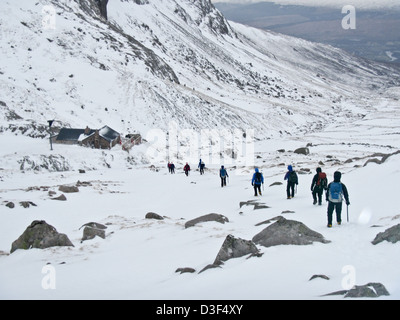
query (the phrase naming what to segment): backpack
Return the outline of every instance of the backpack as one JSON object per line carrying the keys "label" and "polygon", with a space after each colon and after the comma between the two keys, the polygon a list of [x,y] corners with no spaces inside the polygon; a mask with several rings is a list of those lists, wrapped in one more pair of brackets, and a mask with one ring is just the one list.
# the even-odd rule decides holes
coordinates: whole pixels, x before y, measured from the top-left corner
{"label": "backpack", "polygon": [[318,176],[317,183],[316,181],[316,186],[317,186],[321,188],[326,189],[327,187],[327,181],[328,183],[326,173],[322,172],[320,172]]}
{"label": "backpack", "polygon": [[291,183],[296,183],[297,181],[297,175],[295,171],[291,171],[289,175],[288,180]]}
{"label": "backpack", "polygon": [[220,171],[220,175],[223,179],[227,174],[227,173],[225,169],[221,169]]}
{"label": "backpack", "polygon": [[257,184],[261,184],[262,182],[262,174],[260,172],[256,172],[255,175],[255,183]]}
{"label": "backpack", "polygon": [[342,184],[339,182],[332,182],[330,185],[329,189],[329,193],[328,198],[330,202],[338,203],[342,202],[343,198],[343,191]]}

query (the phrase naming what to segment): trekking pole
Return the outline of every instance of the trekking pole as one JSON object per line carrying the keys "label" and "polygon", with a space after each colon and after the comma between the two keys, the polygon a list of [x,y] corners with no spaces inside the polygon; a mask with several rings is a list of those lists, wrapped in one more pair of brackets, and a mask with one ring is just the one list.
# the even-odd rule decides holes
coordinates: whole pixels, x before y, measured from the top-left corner
{"label": "trekking pole", "polygon": [[349,222],[349,207],[347,204],[347,222]]}

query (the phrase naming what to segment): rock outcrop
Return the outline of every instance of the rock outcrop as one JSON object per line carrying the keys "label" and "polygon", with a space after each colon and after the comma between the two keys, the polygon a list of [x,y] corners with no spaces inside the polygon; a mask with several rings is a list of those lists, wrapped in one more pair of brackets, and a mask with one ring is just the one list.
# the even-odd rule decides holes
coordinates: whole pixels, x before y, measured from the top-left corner
{"label": "rock outcrop", "polygon": [[214,265],[219,265],[228,260],[232,258],[236,258],[241,257],[247,255],[258,255],[259,251],[255,244],[252,241],[239,238],[236,238],[232,235],[228,235],[225,240],[220,249],[214,262]]}
{"label": "rock outcrop", "polygon": [[354,286],[352,289],[348,290],[343,290],[330,293],[325,295],[326,296],[337,295],[343,295],[345,299],[346,298],[376,298],[382,296],[387,296],[391,295],[389,293],[383,284],[379,283],[368,283],[368,284],[360,286]]}
{"label": "rock outcrop", "polygon": [[10,253],[12,253],[18,249],[25,249],[36,248],[43,249],[56,246],[73,246],[72,242],[68,238],[65,234],[58,233],[56,229],[42,220],[35,220],[26,229],[22,235],[16,240],[12,244]]}
{"label": "rock outcrop", "polygon": [[329,243],[330,241],[324,239],[324,238],[321,234],[310,229],[307,226],[300,222],[292,220],[288,220],[282,217],[280,217],[276,222],[269,226],[253,237],[252,241],[257,244],[267,247],[279,245],[308,245],[314,242]]}
{"label": "rock outcrop", "polygon": [[397,225],[392,227],[388,229],[383,232],[379,233],[371,243],[375,245],[381,242],[386,241],[393,243],[400,241],[400,224]]}

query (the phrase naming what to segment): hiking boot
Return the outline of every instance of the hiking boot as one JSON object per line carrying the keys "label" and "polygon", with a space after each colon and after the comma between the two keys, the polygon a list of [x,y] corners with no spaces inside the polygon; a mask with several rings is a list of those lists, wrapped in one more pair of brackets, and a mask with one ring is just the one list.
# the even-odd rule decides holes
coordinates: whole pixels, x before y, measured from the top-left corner
{"label": "hiking boot", "polygon": [[339,226],[340,224],[341,226],[341,222],[337,222]]}
{"label": "hiking boot", "polygon": [[327,225],[328,228],[332,228],[332,225],[330,224]]}
{"label": "hiking boot", "polygon": [[314,200],[313,205],[316,205],[317,203],[317,201],[315,201]]}

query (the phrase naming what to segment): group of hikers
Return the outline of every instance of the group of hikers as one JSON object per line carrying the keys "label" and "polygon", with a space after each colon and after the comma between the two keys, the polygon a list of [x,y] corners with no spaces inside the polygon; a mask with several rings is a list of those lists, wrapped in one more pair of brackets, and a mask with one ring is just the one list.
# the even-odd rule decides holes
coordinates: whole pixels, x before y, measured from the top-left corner
{"label": "group of hikers", "polygon": [[[336,220],[339,225],[341,224],[342,220],[341,216],[343,204],[343,199],[348,207],[350,204],[348,191],[346,187],[341,181],[342,174],[338,171],[334,172],[334,181],[328,184],[327,176],[319,166],[312,180],[311,187],[312,196],[314,205],[322,205],[323,194],[325,190],[325,198],[328,203],[327,215],[328,217],[328,227],[331,228],[333,219],[333,212],[336,211]],[[288,170],[284,176],[284,180],[287,181],[286,191],[287,199],[292,199],[297,191],[297,186],[299,182],[297,173],[290,164],[287,168]],[[264,179],[263,174],[256,167],[251,182],[254,189],[254,196],[262,195],[261,187],[264,183]],[[227,184],[228,173],[225,167],[222,165],[219,171],[219,175],[221,182],[221,187],[225,187]],[[200,159],[198,166],[201,175],[203,175],[205,166],[204,162]],[[170,173],[175,173],[175,166],[172,162],[168,162],[168,168]],[[183,169],[187,177],[191,169],[187,162]]]}
{"label": "group of hikers", "polygon": [[[328,184],[328,181],[326,173],[322,172],[322,168],[318,167],[311,183],[311,189],[314,206],[315,204],[322,205],[323,192],[325,191],[325,198],[328,203],[327,215],[328,219],[327,228],[332,228],[333,212],[336,211],[336,220],[339,226],[342,222],[342,216],[341,218],[343,204],[343,200],[345,200],[346,205],[350,206],[349,196],[347,188],[341,181],[342,174],[338,171],[334,172],[334,181]],[[298,177],[292,166],[290,164],[284,178],[287,182],[286,191],[287,199],[292,199],[295,195],[295,187],[297,190],[298,181]],[[264,182],[264,178],[257,167],[252,179],[252,185],[254,186],[255,196],[257,196],[257,190],[260,196],[261,194],[261,186]]]}
{"label": "group of hikers", "polygon": [[[173,162],[168,162],[167,168],[168,166],[169,173],[174,174],[175,172],[175,166]],[[201,176],[202,175],[204,174],[204,170],[205,166],[204,162],[200,159],[198,167],[200,171]],[[187,162],[183,168],[184,171],[186,176],[188,176],[191,169],[189,164]]]}

